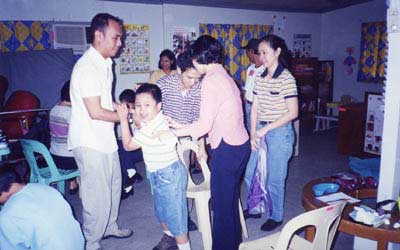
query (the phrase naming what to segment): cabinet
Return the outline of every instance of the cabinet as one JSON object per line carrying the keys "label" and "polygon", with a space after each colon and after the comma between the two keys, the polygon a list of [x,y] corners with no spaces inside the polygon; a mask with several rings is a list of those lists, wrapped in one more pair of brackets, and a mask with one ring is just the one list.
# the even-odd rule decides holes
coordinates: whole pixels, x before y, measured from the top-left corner
{"label": "cabinet", "polygon": [[299,105],[300,115],[303,116],[309,114],[313,114],[316,110],[317,106],[318,88],[318,82],[319,62],[317,58],[294,58],[292,61],[292,73],[296,80],[298,88],[299,100]]}
{"label": "cabinet", "polygon": [[332,102],[333,88],[333,78],[334,62],[330,60],[325,60],[319,61],[318,58],[294,58],[292,62],[292,72],[296,80],[298,86],[300,114],[304,116],[308,114],[312,115],[318,113],[326,114],[326,103]]}
{"label": "cabinet", "polygon": [[327,114],[326,105],[327,103],[332,102],[333,96],[333,83],[334,65],[334,61],[330,60],[321,60],[323,61],[319,61],[318,78],[318,83],[317,110],[316,110],[318,114]]}
{"label": "cabinet", "polygon": [[356,156],[360,157],[364,154],[363,149],[364,140],[365,118],[366,110],[365,103],[350,103],[339,108],[339,124],[337,136],[337,146],[338,152],[342,154]]}

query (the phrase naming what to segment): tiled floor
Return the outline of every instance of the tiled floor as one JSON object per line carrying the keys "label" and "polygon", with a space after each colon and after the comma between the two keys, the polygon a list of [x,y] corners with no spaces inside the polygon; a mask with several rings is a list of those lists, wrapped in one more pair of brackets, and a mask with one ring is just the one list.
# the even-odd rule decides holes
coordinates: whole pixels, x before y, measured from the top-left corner
{"label": "tiled floor", "polygon": [[[299,214],[304,212],[301,202],[301,196],[302,188],[309,180],[347,170],[348,166],[348,157],[337,154],[336,145],[336,135],[335,130],[314,133],[304,130],[300,134],[300,155],[291,160],[288,175],[285,202],[285,222]],[[135,186],[135,194],[126,199],[121,202],[120,210],[119,223],[121,227],[134,229],[135,233],[131,238],[120,240],[112,239],[104,240],[101,244],[105,250],[147,250],[156,245],[160,238],[162,233],[154,215],[149,185],[146,180]],[[266,218],[252,219],[247,220],[247,224],[249,233],[249,240],[257,239],[268,234],[259,230]],[[333,249],[338,250],[348,250],[352,249],[353,237],[342,233],[339,233]],[[198,250],[203,249],[200,232],[196,231],[190,233],[191,246],[193,250]],[[67,194],[67,198],[71,203],[79,221],[81,221],[81,205],[77,195],[71,196]],[[189,207],[191,216],[196,222],[196,214],[193,203],[189,202]],[[245,205],[245,200],[247,195],[243,184],[242,189],[242,198]],[[144,171],[142,163],[137,170],[144,176]]]}

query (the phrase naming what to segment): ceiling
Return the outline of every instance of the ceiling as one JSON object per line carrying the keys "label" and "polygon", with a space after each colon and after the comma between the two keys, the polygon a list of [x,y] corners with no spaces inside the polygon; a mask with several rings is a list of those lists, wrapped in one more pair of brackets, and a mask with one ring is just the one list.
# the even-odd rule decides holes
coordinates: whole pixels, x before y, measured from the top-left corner
{"label": "ceiling", "polygon": [[221,7],[225,8],[246,9],[258,10],[273,11],[298,12],[317,13],[322,13],[354,5],[371,1],[372,0],[100,0],[103,1],[126,2],[152,4],[177,4],[198,6]]}

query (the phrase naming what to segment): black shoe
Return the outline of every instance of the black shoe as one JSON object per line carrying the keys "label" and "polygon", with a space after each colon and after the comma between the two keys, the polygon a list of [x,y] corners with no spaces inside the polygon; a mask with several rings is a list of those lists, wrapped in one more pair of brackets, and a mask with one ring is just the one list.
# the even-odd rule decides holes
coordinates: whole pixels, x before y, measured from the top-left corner
{"label": "black shoe", "polygon": [[202,169],[196,164],[192,164],[189,169],[190,169],[191,174],[197,174],[202,173]]}
{"label": "black shoe", "polygon": [[137,184],[143,181],[143,177],[138,173],[135,174],[135,175],[128,179],[127,185],[129,186],[130,185]]}
{"label": "black shoe", "polygon": [[260,229],[263,231],[272,231],[278,227],[282,224],[282,221],[280,221],[278,222],[271,219],[268,219],[261,227]]}
{"label": "black shoe", "polygon": [[121,200],[123,200],[134,194],[134,188],[132,188],[129,192],[125,192],[125,191],[126,190],[122,189],[121,194]]}
{"label": "black shoe", "polygon": [[247,208],[245,211],[244,209],[244,215],[245,219],[254,218],[252,219],[257,219],[261,218],[262,214],[250,214]]}
{"label": "black shoe", "polygon": [[198,228],[196,224],[196,223],[191,220],[190,216],[188,216],[188,231],[194,231],[198,230]]}
{"label": "black shoe", "polygon": [[152,250],[177,250],[179,249],[176,242],[175,238],[167,235],[165,234],[164,233],[160,241]]}

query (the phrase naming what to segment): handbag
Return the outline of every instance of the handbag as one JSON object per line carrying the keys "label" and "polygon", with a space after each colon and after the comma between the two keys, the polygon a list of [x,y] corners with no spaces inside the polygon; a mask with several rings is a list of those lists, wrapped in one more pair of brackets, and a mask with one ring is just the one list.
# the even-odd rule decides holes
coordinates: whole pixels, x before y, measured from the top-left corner
{"label": "handbag", "polygon": [[260,146],[257,152],[257,158],[255,172],[254,172],[247,200],[247,206],[249,214],[257,214],[266,213],[270,216],[272,213],[272,203],[271,198],[266,187],[267,171],[267,148],[266,144],[264,140],[260,140]]}

